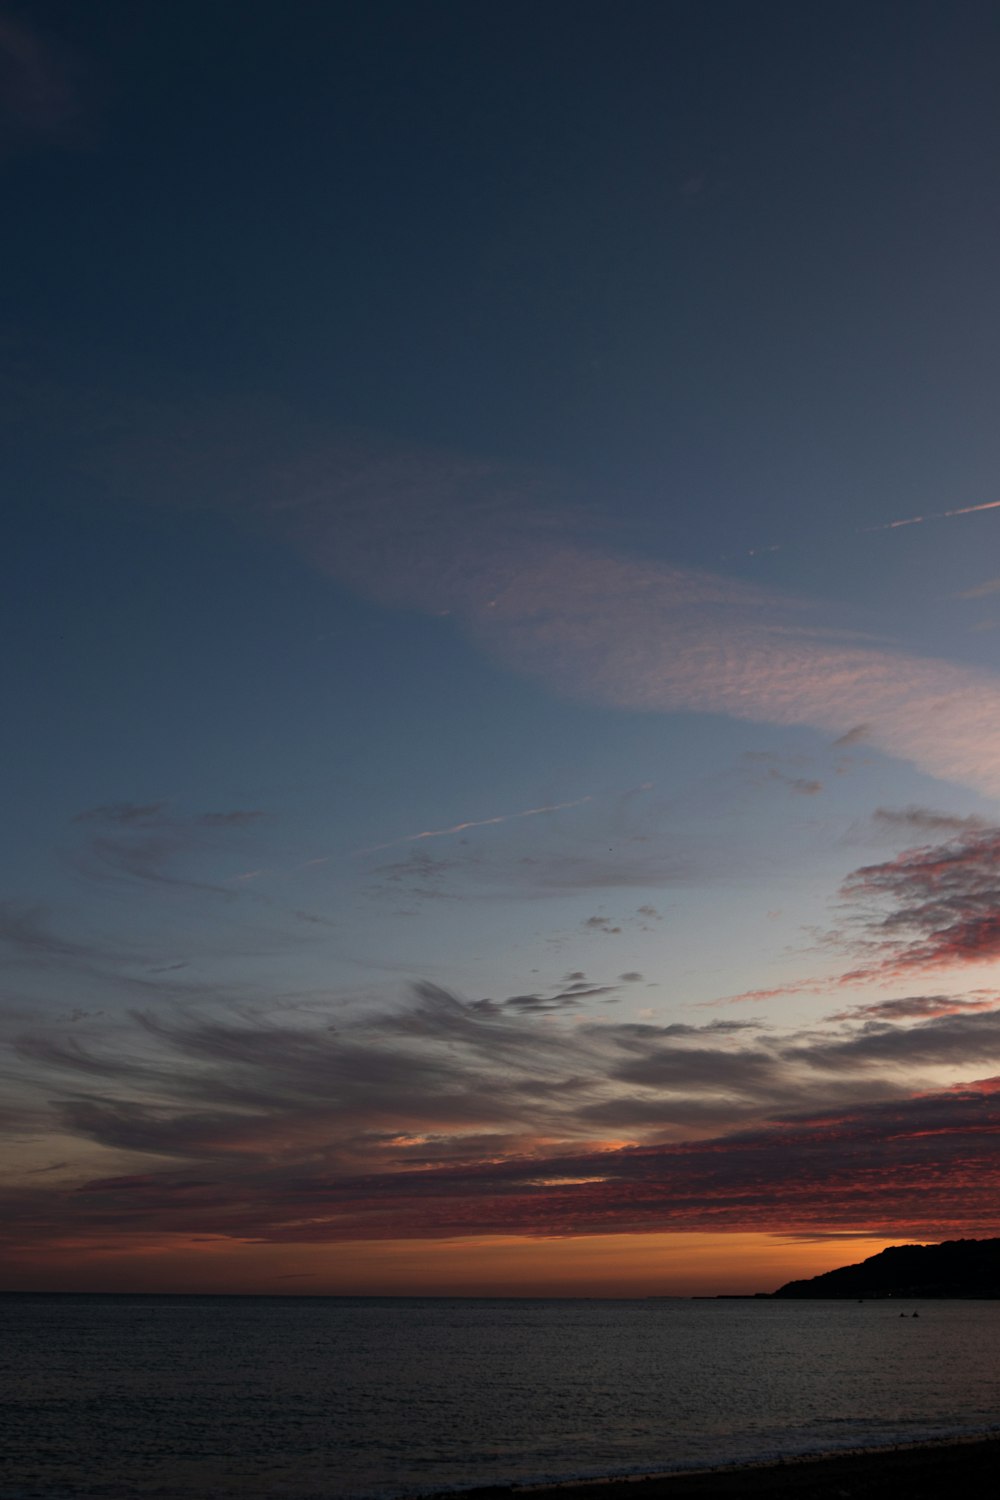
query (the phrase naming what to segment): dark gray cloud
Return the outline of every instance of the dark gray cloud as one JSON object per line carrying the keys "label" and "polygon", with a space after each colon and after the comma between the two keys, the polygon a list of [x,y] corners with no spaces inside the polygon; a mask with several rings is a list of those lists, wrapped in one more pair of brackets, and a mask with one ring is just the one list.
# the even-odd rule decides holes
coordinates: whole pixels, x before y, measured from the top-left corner
{"label": "dark gray cloud", "polygon": [[978,831],[987,827],[986,820],[977,815],[960,815],[937,811],[912,804],[901,809],[877,808],[871,819],[879,831],[898,832],[907,837],[941,836]]}
{"label": "dark gray cloud", "polygon": [[[697,871],[693,857],[675,852],[651,851],[644,840],[627,838],[606,851],[593,839],[584,852],[576,853],[544,844],[544,834],[535,829],[529,837],[521,831],[521,838],[528,841],[527,853],[522,842],[505,842],[501,835],[489,848],[480,843],[456,844],[446,854],[421,848],[412,850],[402,858],[376,863],[371,872],[367,892],[377,898],[466,901],[496,897],[559,896],[574,892],[656,889],[689,881]],[[658,920],[660,914],[652,906],[639,907],[639,914]]]}
{"label": "dark gray cloud", "polygon": [[256,822],[264,815],[258,810],[239,809],[183,815],[172,812],[165,801],[144,803],[123,802],[100,805],[77,814],[73,821],[89,830],[85,842],[74,851],[76,867],[91,878],[231,896],[234,889],[180,867],[219,852],[226,837]]}
{"label": "dark gray cloud", "polygon": [[851,1037],[835,1040],[826,1038],[813,1044],[784,1046],[783,1055],[788,1062],[808,1064],[810,1068],[854,1073],[867,1068],[904,1070],[911,1078],[916,1067],[988,1065],[1000,1058],[1000,1009],[976,1013],[944,1014],[908,1027],[871,1020]]}
{"label": "dark gray cloud", "polygon": [[765,786],[769,781],[779,783],[798,795],[813,796],[823,791],[823,783],[814,777],[795,773],[796,769],[809,764],[805,757],[780,755],[772,750],[750,750],[743,753],[740,759],[748,769],[751,781],[758,787]]}
{"label": "dark gray cloud", "polygon": [[65,936],[52,927],[50,915],[43,906],[15,902],[0,902],[0,943],[7,952],[9,959],[36,962],[65,962],[88,965],[108,957],[110,950],[99,944]]}
{"label": "dark gray cloud", "polygon": [[698,1025],[678,1022],[661,1025],[647,1022],[619,1023],[615,1029],[615,1035],[621,1042],[634,1038],[644,1043],[664,1038],[716,1035],[730,1035],[746,1031],[757,1031],[763,1029],[763,1022],[746,1018],[745,1020],[720,1020]]}
{"label": "dark gray cloud", "polygon": [[946,995],[917,995],[849,1007],[825,1017],[829,1022],[897,1022],[929,1019],[962,1012],[991,1010],[1000,1005],[1000,997],[967,999]]}
{"label": "dark gray cloud", "polygon": [[611,918],[595,914],[585,919],[582,924],[583,928],[588,931],[601,933],[605,935],[618,935],[622,933],[622,927],[615,924]]}
{"label": "dark gray cloud", "polygon": [[954,1029],[911,1028],[895,1053],[878,1030],[799,1043],[764,1040],[758,1022],[722,1020],[706,1023],[579,1022],[571,1027],[533,1024],[548,1013],[575,1009],[596,991],[606,1003],[610,988],[577,980],[574,989],[469,1003],[432,984],[417,986],[411,1004],[363,1019],[340,1018],[336,1026],[278,1017],[265,1022],[248,1011],[221,1019],[180,1012],[140,1012],[114,1044],[90,1039],[81,1025],[26,1034],[18,1043],[20,1058],[33,1066],[48,1096],[59,1101],[61,1126],[120,1150],[192,1153],[207,1127],[198,1155],[229,1154],[225,1141],[281,1139],[295,1158],[306,1136],[324,1153],[376,1151],[383,1133],[419,1135],[464,1128],[586,1136],[596,1108],[612,1113],[639,1088],[658,1122],[709,1112],[720,1125],[810,1099],[818,1077],[842,1076],[835,1090],[870,1099],[901,1086],[878,1074],[875,1063],[928,1064],[988,1056],[1000,1031],[969,1028],[975,1017],[956,1017]]}
{"label": "dark gray cloud", "polygon": [[163,800],[141,804],[125,802],[120,803],[104,804],[84,810],[74,816],[73,822],[96,823],[114,826],[154,826],[166,816],[167,805]]}
{"label": "dark gray cloud", "polygon": [[[468,1002],[430,983],[416,986],[409,1004],[361,1016],[347,1009],[335,1017],[165,1011],[137,1013],[123,1032],[52,1028],[21,1038],[21,1076],[36,1080],[36,1118],[128,1165],[71,1195],[61,1183],[9,1201],[39,1235],[48,1221],[112,1235],[130,1228],[234,1233],[272,1240],[487,1232],[576,1233],[663,1227],[868,1226],[887,1215],[961,1212],[976,1218],[988,1198],[966,1170],[951,1188],[941,1175],[954,1160],[995,1167],[984,1131],[1000,1097],[989,1083],[910,1098],[918,1072],[943,1066],[982,1069],[1000,1060],[1000,1012],[960,1012],[909,1025],[866,1018],[854,1030],[792,1038],[771,1035],[751,1020],[686,1023],[544,1021],[545,1000],[572,1001],[598,987],[577,969],[561,989],[499,1002]],[[639,1142],[629,1150],[594,1148],[606,1131]],[[917,1181],[936,1161],[939,1176],[932,1196]],[[932,1150],[927,1131],[944,1132]]]}
{"label": "dark gray cloud", "polygon": [[499,1014],[506,1010],[528,1014],[543,1014],[549,1012],[579,1009],[587,999],[602,998],[608,1003],[616,1003],[621,998],[618,985],[597,985],[579,981],[549,995],[533,993],[512,996],[498,1001],[486,998],[473,1002],[472,1009],[484,1014]]}
{"label": "dark gray cloud", "polygon": [[786,786],[793,792],[800,795],[813,796],[823,791],[823,783],[817,779],[791,776],[773,767],[769,772],[770,779],[779,781]]}

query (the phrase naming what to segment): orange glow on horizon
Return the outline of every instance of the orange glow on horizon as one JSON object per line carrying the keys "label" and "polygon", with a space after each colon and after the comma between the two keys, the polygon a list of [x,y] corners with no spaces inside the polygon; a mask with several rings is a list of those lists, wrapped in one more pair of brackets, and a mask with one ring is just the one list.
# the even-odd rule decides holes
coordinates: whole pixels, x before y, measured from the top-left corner
{"label": "orange glow on horizon", "polygon": [[25,1255],[17,1267],[11,1262],[4,1277],[4,1290],[347,1295],[566,1296],[627,1297],[769,1292],[789,1280],[803,1278],[864,1259],[912,1237],[799,1239],[765,1233],[595,1235],[558,1240],[495,1235],[451,1240],[371,1241],[332,1245],[294,1245],[183,1236],[94,1243],[76,1240]]}

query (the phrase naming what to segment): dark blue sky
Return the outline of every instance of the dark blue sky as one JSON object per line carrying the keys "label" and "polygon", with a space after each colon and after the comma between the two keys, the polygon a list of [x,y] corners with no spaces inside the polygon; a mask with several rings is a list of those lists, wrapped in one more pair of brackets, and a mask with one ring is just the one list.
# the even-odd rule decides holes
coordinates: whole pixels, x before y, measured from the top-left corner
{"label": "dark blue sky", "polygon": [[61,151],[40,132],[6,163],[6,326],[17,350],[75,378],[164,395],[271,394],[321,423],[571,470],[575,482],[626,485],[633,504],[651,489],[682,486],[686,505],[665,498],[649,508],[669,514],[699,503],[733,516],[732,492],[749,484],[757,524],[796,521],[820,451],[828,500],[863,523],[887,481],[955,483],[940,448],[976,449],[991,433],[992,322],[996,315],[997,13],[992,5],[631,4],[613,15],[606,4],[248,5],[33,5],[29,19],[65,56],[78,114],[59,123]]}

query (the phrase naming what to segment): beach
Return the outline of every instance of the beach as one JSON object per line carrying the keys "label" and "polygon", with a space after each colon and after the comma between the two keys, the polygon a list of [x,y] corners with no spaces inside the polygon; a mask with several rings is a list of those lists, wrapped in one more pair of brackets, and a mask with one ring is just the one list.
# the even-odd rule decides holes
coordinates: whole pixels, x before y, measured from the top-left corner
{"label": "beach", "polygon": [[[861,1500],[899,1492],[910,1500],[937,1500],[949,1490],[975,1494],[995,1488],[1000,1465],[1000,1438],[916,1444],[884,1450],[859,1450],[787,1460],[777,1463],[730,1467],[706,1471],[642,1476],[548,1486],[485,1487],[465,1492],[461,1500],[503,1500],[529,1496],[534,1500],[742,1500],[746,1497],[779,1497],[783,1500]],[[447,1500],[442,1494],[420,1498],[424,1500]]]}

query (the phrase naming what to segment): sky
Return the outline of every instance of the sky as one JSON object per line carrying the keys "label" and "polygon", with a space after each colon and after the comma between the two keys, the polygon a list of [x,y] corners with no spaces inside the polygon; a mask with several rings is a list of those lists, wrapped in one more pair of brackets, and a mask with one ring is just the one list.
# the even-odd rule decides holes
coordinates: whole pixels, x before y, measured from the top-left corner
{"label": "sky", "polygon": [[1000,1234],[1000,280],[1000,13],[984,0],[454,2],[4,1],[0,13],[0,176],[4,200],[2,746],[5,837],[0,852],[0,1287],[8,1289],[615,1296],[764,1291],[900,1242]]}

